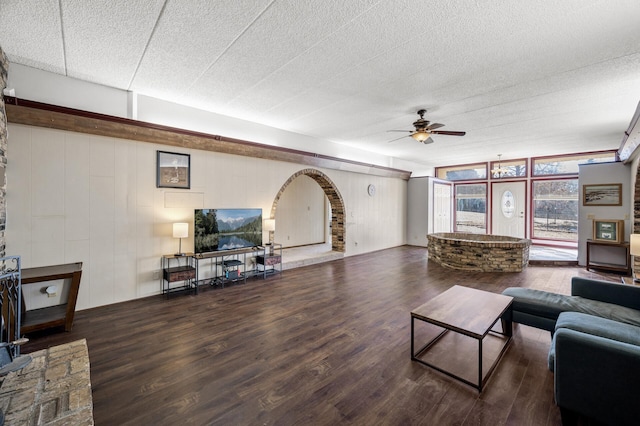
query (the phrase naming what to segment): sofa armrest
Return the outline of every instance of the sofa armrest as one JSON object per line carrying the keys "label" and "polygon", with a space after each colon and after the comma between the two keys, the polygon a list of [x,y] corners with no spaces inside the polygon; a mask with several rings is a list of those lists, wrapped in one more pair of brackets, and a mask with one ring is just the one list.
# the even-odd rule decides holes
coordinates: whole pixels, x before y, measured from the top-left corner
{"label": "sofa armrest", "polygon": [[610,282],[579,277],[573,277],[571,283],[571,295],[618,305],[634,309],[640,310],[640,286],[636,286],[623,284],[619,284]]}
{"label": "sofa armrest", "polygon": [[554,335],[555,347],[555,398],[558,406],[608,424],[624,425],[635,424],[640,416],[640,406],[637,402],[637,387],[640,382],[640,346],[625,343],[564,328],[559,328]]}

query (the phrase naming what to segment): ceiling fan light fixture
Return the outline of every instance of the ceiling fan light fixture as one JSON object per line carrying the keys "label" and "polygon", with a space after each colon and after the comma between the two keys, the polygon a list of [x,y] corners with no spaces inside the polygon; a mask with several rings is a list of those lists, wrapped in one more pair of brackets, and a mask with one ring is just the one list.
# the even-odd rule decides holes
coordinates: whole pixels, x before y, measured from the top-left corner
{"label": "ceiling fan light fixture", "polygon": [[417,141],[422,143],[427,140],[430,136],[431,135],[427,132],[423,130],[419,130],[412,133],[411,136],[413,138]]}
{"label": "ceiling fan light fixture", "polygon": [[[426,144],[430,144],[434,142],[431,136],[434,135],[463,136],[467,133],[466,132],[437,130],[444,126],[444,124],[438,123],[433,123],[423,117],[426,112],[425,108],[418,111],[419,119],[414,122],[413,125],[415,129],[414,131],[404,130],[388,130],[392,132],[409,132],[409,136],[420,143]],[[404,138],[405,136],[391,140],[391,142]]]}

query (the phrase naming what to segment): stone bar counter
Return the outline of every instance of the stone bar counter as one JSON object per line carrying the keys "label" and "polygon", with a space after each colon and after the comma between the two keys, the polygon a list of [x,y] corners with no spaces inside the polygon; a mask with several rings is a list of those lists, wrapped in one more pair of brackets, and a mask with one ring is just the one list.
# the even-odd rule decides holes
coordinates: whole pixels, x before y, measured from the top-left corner
{"label": "stone bar counter", "polygon": [[435,233],[427,235],[428,243],[428,259],[448,268],[471,271],[496,272],[520,272],[528,265],[531,240],[505,236],[467,233]]}

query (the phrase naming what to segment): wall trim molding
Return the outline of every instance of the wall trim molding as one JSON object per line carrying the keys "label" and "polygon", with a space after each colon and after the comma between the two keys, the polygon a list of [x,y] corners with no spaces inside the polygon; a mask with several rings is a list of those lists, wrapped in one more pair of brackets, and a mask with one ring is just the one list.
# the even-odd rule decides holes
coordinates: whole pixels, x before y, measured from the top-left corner
{"label": "wall trim molding", "polygon": [[4,96],[8,123],[13,123],[112,137],[179,147],[246,156],[264,159],[289,162],[311,166],[407,180],[410,178],[412,172],[370,164],[304,151],[281,147],[266,145],[255,142],[221,136],[124,118],[11,97]]}

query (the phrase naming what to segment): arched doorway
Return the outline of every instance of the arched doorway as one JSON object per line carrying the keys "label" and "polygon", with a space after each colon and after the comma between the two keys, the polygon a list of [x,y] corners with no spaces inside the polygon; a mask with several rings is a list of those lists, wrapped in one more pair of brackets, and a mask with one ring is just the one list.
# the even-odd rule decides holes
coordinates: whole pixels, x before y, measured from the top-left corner
{"label": "arched doorway", "polygon": [[292,175],[283,185],[278,192],[274,200],[269,218],[274,219],[278,202],[282,194],[290,183],[299,176],[304,175],[311,178],[318,183],[329,200],[331,208],[331,245],[333,251],[345,252],[345,209],[343,199],[335,185],[328,176],[316,169],[303,169]]}

